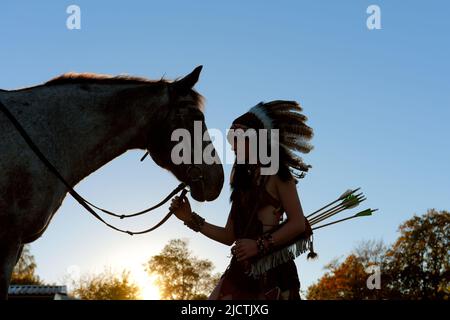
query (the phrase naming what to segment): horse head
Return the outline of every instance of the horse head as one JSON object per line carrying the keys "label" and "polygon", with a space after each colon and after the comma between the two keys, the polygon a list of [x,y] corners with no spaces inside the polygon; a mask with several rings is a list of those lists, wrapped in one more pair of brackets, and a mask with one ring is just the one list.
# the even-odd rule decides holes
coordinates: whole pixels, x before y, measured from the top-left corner
{"label": "horse head", "polygon": [[[203,97],[193,89],[198,80],[202,67],[200,66],[182,79],[168,83],[167,90],[167,105],[161,112],[155,115],[156,119],[150,129],[148,148],[149,154],[158,165],[172,172],[176,178],[189,186],[191,195],[196,201],[212,201],[218,197],[223,187],[224,175],[223,168],[207,132],[203,111]],[[181,154],[173,151],[180,142],[174,138],[174,133],[178,130],[188,134],[189,139],[182,141],[185,148],[181,153],[188,151],[188,155],[182,155],[185,160],[181,163],[173,158]],[[203,154],[206,149],[215,161],[205,161]]]}

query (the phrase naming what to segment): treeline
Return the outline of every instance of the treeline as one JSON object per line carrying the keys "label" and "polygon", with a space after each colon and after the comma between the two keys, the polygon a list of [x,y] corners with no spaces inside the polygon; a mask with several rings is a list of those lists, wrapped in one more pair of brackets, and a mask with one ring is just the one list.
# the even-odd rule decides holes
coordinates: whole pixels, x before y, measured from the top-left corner
{"label": "treeline", "polygon": [[[450,291],[450,213],[446,211],[438,211],[433,209],[421,216],[415,216],[399,226],[399,238],[389,247],[380,241],[367,241],[362,243],[350,254],[341,261],[336,259],[324,267],[328,271],[314,284],[308,288],[304,296],[308,299],[358,300],[373,299],[449,299]],[[150,258],[144,267],[149,276],[155,276],[161,299],[187,300],[194,299],[206,299],[221,276],[213,273],[214,267],[212,261],[196,258],[189,249],[187,241],[174,238],[167,244],[160,253]],[[137,299],[141,298],[139,285],[132,280],[128,271],[116,273],[106,269],[102,274],[86,274],[71,283],[71,295],[83,299],[108,300]],[[12,284],[44,284],[36,274],[36,263],[27,245],[13,273]]]}

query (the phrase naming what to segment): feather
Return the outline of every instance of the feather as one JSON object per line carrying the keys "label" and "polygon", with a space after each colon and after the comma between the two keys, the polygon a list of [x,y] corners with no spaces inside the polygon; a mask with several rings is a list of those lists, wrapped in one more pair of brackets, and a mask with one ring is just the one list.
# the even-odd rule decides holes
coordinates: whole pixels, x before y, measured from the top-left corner
{"label": "feather", "polygon": [[283,146],[286,148],[291,149],[304,153],[309,153],[314,147],[310,144],[307,142],[303,140],[289,140],[282,142],[279,144]]}
{"label": "feather", "polygon": [[263,109],[261,106],[262,104],[260,103],[250,109],[249,112],[253,114],[258,117],[258,118],[263,124],[265,129],[272,129],[273,125],[272,124],[272,120]]}
{"label": "feather", "polygon": [[264,104],[269,108],[274,109],[288,107],[291,109],[296,109],[294,110],[302,111],[302,107],[295,101],[290,101],[278,100],[274,100],[276,101],[272,101]]}

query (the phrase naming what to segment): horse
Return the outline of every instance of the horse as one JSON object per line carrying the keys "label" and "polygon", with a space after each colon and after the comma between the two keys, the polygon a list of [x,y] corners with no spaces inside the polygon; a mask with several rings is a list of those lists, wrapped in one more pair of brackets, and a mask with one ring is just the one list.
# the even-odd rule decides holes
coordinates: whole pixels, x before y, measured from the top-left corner
{"label": "horse", "polygon": [[[172,130],[180,128],[193,132],[193,121],[201,121],[202,131],[207,132],[204,116],[204,98],[193,88],[199,78],[202,66],[199,66],[185,77],[171,81],[163,79],[157,80],[127,76],[114,76],[85,73],[67,73],[36,86],[14,90],[0,90],[0,101],[18,121],[39,149],[72,187],[101,167],[132,148],[146,150],[157,165],[169,171],[179,180],[189,187],[192,198],[198,201],[212,201],[218,197],[223,186],[224,178],[223,168],[210,140],[204,138],[200,145],[212,151],[215,160],[212,164],[204,161],[194,166],[200,171],[201,179],[194,179],[187,173],[193,165],[187,163],[175,164],[171,159],[171,151],[176,142],[171,139]],[[12,271],[21,253],[23,245],[34,241],[42,235],[67,194],[68,190],[42,162],[30,148],[8,118],[0,111],[0,299],[6,299]]]}

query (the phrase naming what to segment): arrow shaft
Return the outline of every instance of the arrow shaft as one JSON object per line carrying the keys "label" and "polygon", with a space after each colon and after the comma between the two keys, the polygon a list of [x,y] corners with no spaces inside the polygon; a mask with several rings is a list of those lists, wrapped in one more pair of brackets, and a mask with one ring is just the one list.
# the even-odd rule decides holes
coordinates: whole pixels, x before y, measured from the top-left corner
{"label": "arrow shaft", "polygon": [[[341,204],[335,206],[311,219],[310,223],[313,224],[328,218],[340,212],[349,208],[350,203],[346,202],[342,202]],[[363,194],[361,194],[357,196],[357,197],[349,201],[353,202],[352,204],[356,203],[358,206],[360,202],[361,202],[365,200],[362,195]]]}
{"label": "arrow shaft", "polygon": [[[307,216],[305,217],[309,219],[311,217],[323,210],[336,203],[337,202],[345,199],[345,197],[343,198],[339,197],[339,198],[326,205],[310,214]],[[346,197],[355,193],[357,191],[361,189],[359,188],[352,190]]]}
{"label": "arrow shaft", "polygon": [[333,211],[342,206],[344,205],[341,203],[338,204],[328,209],[323,212],[322,212],[319,214],[315,215],[315,216],[310,218],[311,221],[315,220],[324,215],[328,214],[328,213]]}
{"label": "arrow shaft", "polygon": [[314,230],[315,230],[328,226],[341,222],[352,219],[358,217],[356,216],[353,216],[349,217],[342,219],[332,222],[325,224],[311,229]]}
{"label": "arrow shaft", "polygon": [[346,208],[343,206],[340,207],[335,209],[335,210],[328,212],[328,214],[322,216],[312,220],[310,222],[311,225],[317,224],[317,223],[326,219],[336,214],[345,210]]}
{"label": "arrow shaft", "polygon": [[307,216],[306,217],[306,218],[310,218],[311,217],[323,210],[336,203],[337,202],[341,200],[339,199],[338,199],[334,201],[315,211]]}

